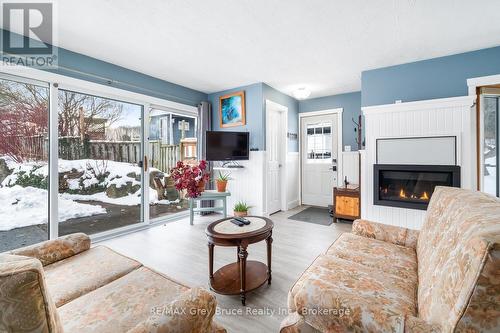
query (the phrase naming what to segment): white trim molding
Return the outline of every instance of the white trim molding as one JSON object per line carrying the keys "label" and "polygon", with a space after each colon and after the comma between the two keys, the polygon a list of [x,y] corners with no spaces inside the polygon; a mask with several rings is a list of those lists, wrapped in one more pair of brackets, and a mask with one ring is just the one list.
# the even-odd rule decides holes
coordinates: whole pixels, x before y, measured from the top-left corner
{"label": "white trim molding", "polygon": [[471,78],[467,79],[468,93],[470,95],[476,95],[476,88],[482,86],[493,85],[500,84],[500,74],[496,74],[498,75],[492,75],[488,76]]}
{"label": "white trim molding", "polygon": [[399,112],[408,111],[424,111],[429,109],[442,108],[447,108],[462,107],[465,105],[472,106],[475,101],[475,97],[467,96],[459,96],[461,97],[456,97],[436,99],[427,100],[401,103],[389,104],[373,106],[361,107],[363,115],[367,115],[375,113]]}

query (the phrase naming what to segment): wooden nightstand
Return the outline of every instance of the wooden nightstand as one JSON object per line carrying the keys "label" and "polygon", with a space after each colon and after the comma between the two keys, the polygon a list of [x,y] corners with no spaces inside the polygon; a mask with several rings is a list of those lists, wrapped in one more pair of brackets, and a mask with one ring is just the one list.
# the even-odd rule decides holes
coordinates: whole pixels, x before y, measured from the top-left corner
{"label": "wooden nightstand", "polygon": [[334,222],[337,222],[337,219],[355,220],[360,218],[360,194],[359,185],[352,184],[345,187],[334,187],[333,192],[334,193],[333,200],[333,214]]}

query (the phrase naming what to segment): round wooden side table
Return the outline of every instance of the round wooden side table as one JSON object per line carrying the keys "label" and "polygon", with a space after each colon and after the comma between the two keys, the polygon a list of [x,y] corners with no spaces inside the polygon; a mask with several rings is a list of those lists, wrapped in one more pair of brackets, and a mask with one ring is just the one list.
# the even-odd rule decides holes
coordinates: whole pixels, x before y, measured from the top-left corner
{"label": "round wooden side table", "polygon": [[[241,302],[245,306],[246,293],[256,289],[263,285],[266,281],[271,285],[271,264],[272,236],[273,222],[268,218],[256,216],[247,216],[246,218],[251,221],[250,225],[239,227],[231,222],[232,217],[223,219],[213,222],[206,227],[206,234],[208,239],[209,257],[209,280],[211,289],[219,294],[228,295],[240,295]],[[213,272],[214,254],[214,246],[232,246],[237,247],[237,262],[232,263],[224,266],[215,272]],[[267,265],[261,262],[252,260],[247,260],[248,254],[247,249],[248,245],[262,241],[266,239],[267,247]]]}

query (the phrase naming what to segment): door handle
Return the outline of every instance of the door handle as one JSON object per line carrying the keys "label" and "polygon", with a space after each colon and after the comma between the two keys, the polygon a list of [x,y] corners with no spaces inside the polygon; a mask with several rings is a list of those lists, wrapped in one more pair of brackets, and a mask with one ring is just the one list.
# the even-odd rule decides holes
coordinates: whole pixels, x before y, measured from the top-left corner
{"label": "door handle", "polygon": [[337,166],[334,166],[330,167],[330,170],[333,171],[337,171]]}
{"label": "door handle", "polygon": [[148,163],[147,156],[144,156],[144,160],[142,161],[138,161],[138,163],[137,163],[139,167],[144,168],[145,173],[148,169]]}

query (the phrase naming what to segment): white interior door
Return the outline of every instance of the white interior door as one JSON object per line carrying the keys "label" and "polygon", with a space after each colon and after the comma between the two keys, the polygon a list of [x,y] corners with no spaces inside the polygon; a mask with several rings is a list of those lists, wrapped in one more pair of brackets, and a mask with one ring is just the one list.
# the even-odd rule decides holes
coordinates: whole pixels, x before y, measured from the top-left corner
{"label": "white interior door", "polygon": [[267,109],[266,138],[267,162],[267,211],[269,215],[281,210],[281,183],[282,161],[282,149],[284,149],[282,141],[282,111],[271,109]]}
{"label": "white interior door", "polygon": [[338,132],[339,128],[336,114],[305,117],[301,118],[301,167],[302,173],[301,178],[302,204],[306,205],[321,206],[327,206],[332,204],[333,187],[337,185],[338,174],[337,173],[338,149]]}

